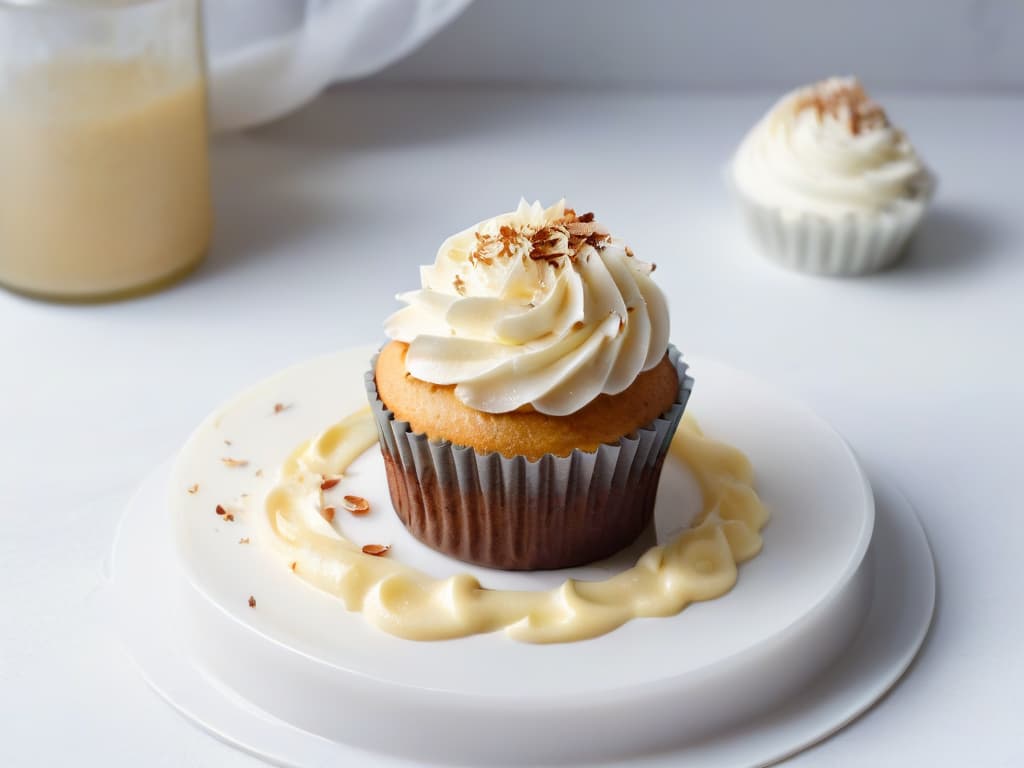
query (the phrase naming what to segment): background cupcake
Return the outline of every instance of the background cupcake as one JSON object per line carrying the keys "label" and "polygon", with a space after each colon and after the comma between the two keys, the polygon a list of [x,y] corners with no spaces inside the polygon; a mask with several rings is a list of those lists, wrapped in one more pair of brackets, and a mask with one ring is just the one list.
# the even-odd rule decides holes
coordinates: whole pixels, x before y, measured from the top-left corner
{"label": "background cupcake", "polygon": [[902,131],[891,125],[884,110],[869,98],[856,78],[834,78],[793,91],[782,98],[743,140],[731,164],[731,177],[755,240],[765,254],[787,267],[820,274],[849,275],[872,272],[896,261],[921,220],[934,190],[934,180]]}
{"label": "background cupcake", "polygon": [[567,567],[607,556],[632,542],[650,521],[663,458],[692,386],[677,352],[668,346],[669,322],[666,300],[649,275],[654,267],[639,260],[588,214],[578,216],[562,202],[548,209],[522,201],[516,211],[487,220],[446,240],[433,265],[421,268],[422,289],[398,296],[408,305],[388,319],[385,329],[393,341],[384,347],[366,381],[377,418],[392,500],[407,528],[428,545],[461,559],[501,568],[527,569]]}

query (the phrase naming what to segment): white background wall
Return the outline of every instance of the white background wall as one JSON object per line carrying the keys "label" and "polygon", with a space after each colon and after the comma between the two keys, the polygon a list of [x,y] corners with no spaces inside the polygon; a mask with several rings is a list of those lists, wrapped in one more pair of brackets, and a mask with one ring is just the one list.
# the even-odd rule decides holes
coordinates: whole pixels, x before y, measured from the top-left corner
{"label": "white background wall", "polygon": [[1024,89],[1024,0],[704,0],[477,0],[459,19],[410,57],[383,73],[380,79],[403,82],[448,80],[462,82],[509,81],[744,89],[765,86],[787,86],[831,74],[856,73],[870,86],[923,89],[989,90]]}

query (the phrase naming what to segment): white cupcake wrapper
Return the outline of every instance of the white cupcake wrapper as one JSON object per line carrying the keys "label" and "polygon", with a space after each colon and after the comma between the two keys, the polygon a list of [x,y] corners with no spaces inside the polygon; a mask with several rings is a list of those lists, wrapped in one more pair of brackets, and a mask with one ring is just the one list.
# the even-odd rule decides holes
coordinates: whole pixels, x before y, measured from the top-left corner
{"label": "white cupcake wrapper", "polygon": [[934,178],[930,180],[916,198],[898,202],[876,212],[853,213],[837,218],[829,218],[810,213],[795,214],[790,211],[760,203],[733,186],[742,208],[751,236],[765,256],[783,266],[796,271],[831,276],[854,276],[875,272],[895,263],[904,253],[907,245],[922,220],[934,190]]}

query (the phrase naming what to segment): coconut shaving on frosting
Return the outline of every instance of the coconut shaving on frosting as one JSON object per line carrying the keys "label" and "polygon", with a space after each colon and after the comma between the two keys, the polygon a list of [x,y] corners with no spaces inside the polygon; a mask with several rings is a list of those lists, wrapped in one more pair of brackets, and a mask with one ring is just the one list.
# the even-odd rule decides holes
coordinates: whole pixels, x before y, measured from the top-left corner
{"label": "coconut shaving on frosting", "polygon": [[732,173],[737,187],[761,203],[799,213],[809,212],[824,216],[840,216],[850,212],[875,211],[889,205],[924,205],[931,189],[931,177],[903,132],[892,125],[883,109],[869,98],[860,82],[854,78],[832,78],[792,92],[781,99],[744,139],[733,162]]}
{"label": "coconut shaving on frosting", "polygon": [[886,128],[890,126],[887,115],[881,107],[868,96],[861,83],[854,78],[832,78],[809,88],[801,89],[794,105],[795,112],[799,113],[809,109],[814,112],[818,121],[822,122],[827,118],[845,125],[847,131],[854,136],[862,133]]}
{"label": "coconut shaving on frosting", "polygon": [[457,399],[477,410],[499,414],[527,406],[550,415],[572,414],[601,394],[617,394],[630,386],[640,372],[656,366],[666,354],[670,321],[664,296],[649,276],[655,267],[639,260],[588,213],[578,215],[562,201],[548,208],[522,200],[515,211],[488,219],[445,240],[433,264],[421,268],[422,288],[397,296],[408,305],[388,318],[385,331],[393,339],[410,344],[405,363],[411,376],[439,385],[454,385]]}

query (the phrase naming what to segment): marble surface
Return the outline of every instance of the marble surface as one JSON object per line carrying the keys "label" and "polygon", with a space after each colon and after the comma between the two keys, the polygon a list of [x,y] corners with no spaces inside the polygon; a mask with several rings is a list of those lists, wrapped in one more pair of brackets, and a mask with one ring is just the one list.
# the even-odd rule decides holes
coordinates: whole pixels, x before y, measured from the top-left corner
{"label": "marble surface", "polygon": [[[520,194],[549,201],[563,194],[580,209],[593,210],[643,258],[655,261],[673,313],[673,339],[684,351],[742,367],[806,401],[848,438],[872,472],[885,474],[903,489],[924,520],[938,563],[938,609],[932,634],[908,677],[872,711],[830,740],[794,759],[792,765],[1021,765],[1019,689],[1024,685],[1024,620],[1019,611],[1019,557],[1024,548],[1017,445],[1024,426],[1021,345],[1024,322],[1024,227],[1019,186],[1024,164],[1019,145],[1024,99],[879,95],[940,176],[938,200],[905,264],[879,275],[844,282],[784,272],[752,254],[722,181],[722,167],[744,131],[776,95],[718,97],[656,92],[382,87],[336,90],[288,120],[248,134],[217,140],[213,164],[218,227],[214,251],[197,275],[161,295],[110,305],[79,307],[48,305],[0,293],[0,497],[5,528],[0,547],[0,765],[248,766],[256,763],[190,726],[147,689],[103,620],[105,562],[121,506],[139,480],[178,447],[204,415],[233,392],[281,368],[332,349],[381,339],[381,320],[446,234],[515,204]],[[699,415],[699,383],[692,404]]]}

